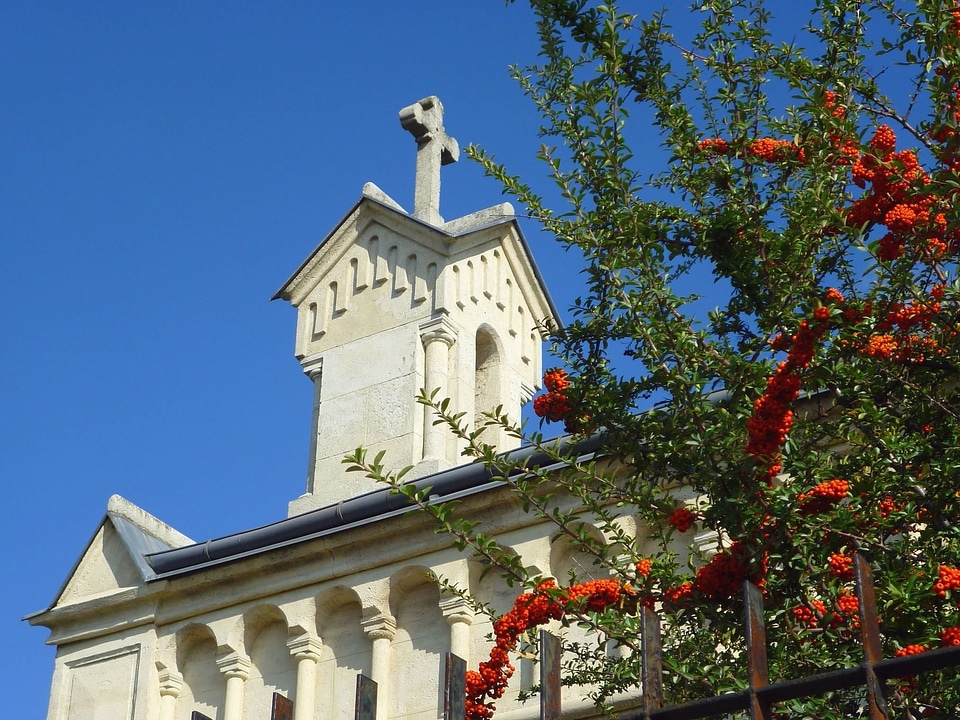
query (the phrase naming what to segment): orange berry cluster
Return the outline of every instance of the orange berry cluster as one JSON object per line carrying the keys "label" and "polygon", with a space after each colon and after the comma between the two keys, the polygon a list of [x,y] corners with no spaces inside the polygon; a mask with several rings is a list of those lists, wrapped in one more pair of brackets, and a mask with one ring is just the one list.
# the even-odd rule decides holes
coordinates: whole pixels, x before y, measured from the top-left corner
{"label": "orange berry cluster", "polygon": [[[847,227],[854,229],[884,227],[888,232],[877,241],[876,258],[886,263],[906,255],[929,264],[937,263],[948,254],[960,252],[960,229],[948,229],[947,210],[955,206],[960,198],[960,190],[948,190],[922,167],[915,151],[896,151],[897,138],[892,128],[883,124],[878,126],[864,149],[855,138],[829,137],[837,152],[836,163],[851,165],[851,181],[866,192],[843,210]],[[929,357],[943,353],[942,348],[930,335],[929,316],[940,311],[919,303],[885,329],[886,319],[861,340],[858,348],[866,357],[897,362],[923,363]],[[760,138],[748,144],[740,157],[754,157],[770,163],[804,159],[804,149],[787,140]],[[932,138],[947,145],[939,155],[943,166],[953,173],[960,172],[960,136],[945,125]],[[699,148],[704,154],[725,155],[730,153],[730,143],[720,138],[701,141]],[[824,105],[832,117],[843,118],[846,114],[835,93],[826,91]],[[960,124],[960,75],[955,67],[950,69],[954,77],[952,114]],[[821,307],[814,310],[814,319],[824,321],[831,317],[828,308]],[[845,319],[856,322],[864,315],[849,307],[844,313]],[[773,349],[787,349],[788,344],[784,338],[778,338]],[[925,322],[918,322],[911,314],[929,312]],[[907,332],[905,325],[919,326],[923,333]],[[776,435],[777,427],[768,427],[767,432]],[[942,74],[948,70],[940,66],[938,73]],[[951,334],[956,334],[957,328],[950,328]]]}
{"label": "orange berry cluster", "polygon": [[653,564],[651,559],[645,559],[640,560],[635,567],[637,575],[644,578],[649,577],[650,572]]}
{"label": "orange berry cluster", "polygon": [[944,646],[960,646],[960,626],[955,626],[953,627],[947,628],[941,632],[941,641]]}
{"label": "orange berry cluster", "polygon": [[[790,160],[805,161],[805,149],[790,141],[767,138],[761,138],[748,143],[736,156],[743,158],[756,158],[769,163]],[[705,154],[716,156],[726,155],[730,154],[731,148],[727,140],[720,138],[709,138],[701,141],[698,145],[699,150]]]}
{"label": "orange berry cluster", "polygon": [[544,385],[549,392],[562,393],[570,386],[570,381],[566,371],[560,368],[548,369],[544,374],[543,379]]}
{"label": "orange berry cluster", "polygon": [[566,606],[570,605],[590,611],[598,612],[618,603],[623,595],[634,592],[614,580],[596,580],[571,586],[565,590],[560,590],[552,579],[539,583],[533,593],[522,593],[516,600],[512,609],[494,622],[495,647],[491,649],[488,661],[480,663],[478,670],[466,672],[466,720],[490,720],[495,708],[492,701],[502,696],[515,669],[509,661],[509,652],[515,650],[520,638],[527,630],[563,618]]}
{"label": "orange berry cluster", "polygon": [[675,587],[666,589],[663,593],[663,602],[667,605],[675,607],[682,605],[693,598],[693,583],[689,582],[685,582]]}
{"label": "orange berry cluster", "polygon": [[897,649],[894,653],[894,657],[905,657],[920,654],[927,651],[928,648],[920,644],[911,644]]}
{"label": "orange berry cluster", "polygon": [[562,394],[550,392],[550,393],[536,397],[533,405],[535,414],[551,422],[561,421],[571,408],[568,398]]}
{"label": "orange berry cluster", "polygon": [[[905,331],[917,328],[926,331],[932,330],[934,318],[943,310],[940,302],[924,303],[895,303],[888,312],[877,323],[876,328],[881,331],[888,330],[894,330]],[[932,291],[939,295],[943,293],[943,287],[939,286]]]}
{"label": "orange berry cluster", "polygon": [[804,158],[802,148],[798,148],[793,142],[768,138],[761,138],[751,143],[747,148],[746,155],[758,158],[767,162],[774,162],[796,158],[802,161]]}
{"label": "orange berry cluster", "polygon": [[791,612],[797,622],[810,627],[818,627],[820,620],[826,613],[826,608],[823,602],[818,600],[814,600],[809,602],[813,608],[804,605],[793,608]]}
{"label": "orange berry cluster", "polygon": [[674,510],[672,514],[668,517],[668,521],[678,532],[683,533],[690,529],[698,519],[698,515],[686,507],[682,506]]}
{"label": "orange berry cluster", "polygon": [[546,371],[543,377],[544,385],[548,392],[534,399],[533,407],[535,414],[539,417],[544,418],[549,422],[555,422],[563,420],[570,413],[571,405],[569,400],[565,393],[570,385],[569,377],[563,369],[555,368]]}
{"label": "orange berry cluster", "polygon": [[939,576],[933,587],[934,592],[941,597],[945,597],[947,593],[960,589],[960,569],[945,565],[939,565]]}
{"label": "orange berry cluster", "polygon": [[830,555],[828,562],[831,574],[842,580],[852,580],[854,577],[853,559],[841,553],[835,553]]}
{"label": "orange berry cluster", "polygon": [[888,125],[879,125],[868,145],[868,151],[859,154],[851,169],[852,180],[859,188],[867,188],[867,192],[846,209],[846,224],[853,229],[874,225],[887,227],[887,233],[878,243],[877,258],[882,261],[894,261],[912,249],[918,257],[931,261],[938,259],[948,249],[956,249],[959,238],[955,232],[947,232],[946,216],[939,208],[947,206],[932,188],[930,175],[922,169],[915,151],[894,152],[897,137]]}
{"label": "orange berry cluster", "polygon": [[942,304],[936,300],[944,295],[942,286],[935,286],[931,291],[931,303],[921,302],[897,303],[877,321],[875,328],[877,334],[871,335],[859,351],[866,356],[880,359],[915,363],[922,362],[929,356],[942,355],[944,350],[935,339],[928,335],[934,327],[934,320],[942,310]]}
{"label": "orange berry cluster", "polygon": [[811,600],[808,605],[802,605],[791,609],[791,613],[798,624],[805,625],[812,628],[820,627],[825,619],[831,628],[839,628],[845,625],[855,628],[859,628],[859,602],[856,596],[847,592],[842,592],[836,601],[836,610],[829,613],[826,606],[821,600]]}
{"label": "orange berry cluster", "polygon": [[797,373],[808,366],[814,355],[814,345],[828,329],[828,324],[820,321],[810,322],[802,320],[795,334],[790,338],[787,359],[779,364],[775,373],[768,380],[764,394],[755,401],[753,414],[747,423],[748,439],[746,450],[763,468],[759,479],[769,485],[781,469],[779,453],[792,424],[793,414],[789,407],[799,395],[802,383]]}
{"label": "orange berry cluster", "polygon": [[729,151],[729,146],[727,141],[721,138],[714,138],[712,139],[705,139],[699,143],[699,149],[704,152],[719,155],[726,155]]}
{"label": "orange berry cluster", "polygon": [[842,479],[832,479],[832,480],[820,483],[808,492],[798,495],[798,500],[800,512],[805,515],[817,514],[827,511],[849,495],[849,483]]}
{"label": "orange berry cluster", "polygon": [[860,628],[859,611],[859,601],[855,594],[844,592],[837,598],[836,604],[839,616],[844,620],[850,623],[853,628]]}
{"label": "orange berry cluster", "polygon": [[713,555],[709,563],[698,568],[692,586],[693,591],[708,599],[716,601],[729,599],[739,592],[745,580],[750,579],[762,586],[767,564],[766,554],[762,557],[758,572],[753,572],[747,547],[740,541],[734,541],[729,549],[722,550]]}
{"label": "orange berry cluster", "polygon": [[891,496],[885,496],[883,500],[880,502],[878,510],[880,517],[884,519],[894,512],[900,509]]}

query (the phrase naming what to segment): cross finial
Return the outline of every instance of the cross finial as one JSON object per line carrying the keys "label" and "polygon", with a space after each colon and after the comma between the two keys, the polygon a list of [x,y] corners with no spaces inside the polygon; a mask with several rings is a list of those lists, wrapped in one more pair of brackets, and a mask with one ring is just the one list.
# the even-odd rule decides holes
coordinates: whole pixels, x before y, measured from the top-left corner
{"label": "cross finial", "polygon": [[414,201],[414,216],[437,226],[443,222],[439,212],[440,180],[440,166],[458,161],[459,147],[455,139],[447,135],[442,125],[443,109],[441,102],[436,96],[430,96],[402,109],[399,115],[402,127],[412,133],[418,144]]}

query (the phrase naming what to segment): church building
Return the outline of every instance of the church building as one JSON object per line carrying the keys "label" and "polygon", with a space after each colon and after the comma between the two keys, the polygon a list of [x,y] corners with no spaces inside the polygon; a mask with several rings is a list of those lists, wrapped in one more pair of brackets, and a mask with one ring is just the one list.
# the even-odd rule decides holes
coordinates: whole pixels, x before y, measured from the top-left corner
{"label": "church building", "polygon": [[[401,110],[400,122],[415,138],[417,157],[414,208],[409,213],[372,183],[275,294],[297,310],[295,353],[314,389],[306,492],[289,503],[288,517],[266,526],[196,543],[119,496],[111,497],[102,520],[49,607],[28,617],[30,623],[48,628],[56,653],[47,720],[266,720],[291,716],[297,720],[348,720],[353,717],[358,673],[377,682],[376,720],[434,720],[442,715],[442,658],[450,650],[473,667],[488,654],[490,623],[457,595],[442,591],[433,577],[447,578],[502,613],[510,608],[518,591],[435,531],[432,521],[389,490],[347,470],[341,459],[362,445],[392,468],[414,466],[408,477],[441,499],[461,499],[460,511],[479,520],[534,571],[561,579],[581,564],[573,547],[550,540],[550,528],[525,515],[508,490],[481,465],[463,463],[460,443],[415,400],[421,390],[436,391],[469,419],[498,406],[515,420],[541,379],[541,328],[559,321],[509,202],[448,221],[440,216],[440,166],[458,160],[459,146],[444,130],[441,101],[431,96]],[[513,680],[514,690],[498,703],[497,720],[537,717],[537,702],[520,703],[515,690],[535,684],[532,662],[523,659]],[[528,452],[506,435],[486,438],[501,451]],[[589,715],[592,705],[572,692],[566,710]]]}

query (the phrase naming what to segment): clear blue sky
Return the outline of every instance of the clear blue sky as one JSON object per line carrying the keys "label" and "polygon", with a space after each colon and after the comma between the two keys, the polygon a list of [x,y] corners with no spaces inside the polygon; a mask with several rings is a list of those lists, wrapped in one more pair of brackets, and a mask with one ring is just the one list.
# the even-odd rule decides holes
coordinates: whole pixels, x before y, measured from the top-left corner
{"label": "clear blue sky", "polygon": [[[432,93],[445,102],[447,130],[463,144],[478,142],[524,173],[533,171],[537,117],[506,71],[509,63],[534,61],[537,45],[529,9],[492,0],[376,2],[198,3],[58,2],[4,3],[0,12],[0,226],[4,245],[0,273],[4,337],[0,359],[0,477],[3,481],[0,640],[5,717],[44,718],[54,658],[45,629],[29,627],[20,617],[47,607],[105,511],[108,496],[117,492],[198,541],[284,518],[287,501],[303,493],[312,389],[293,357],[294,310],[269,298],[360,195],[363,182],[373,181],[409,209],[412,203],[415,144],[396,119],[399,108]],[[470,162],[445,167],[441,211],[451,218],[500,202],[499,187]],[[528,234],[546,277],[556,287],[571,287],[578,268],[530,227]],[[554,292],[558,305],[567,306],[571,294]]]}

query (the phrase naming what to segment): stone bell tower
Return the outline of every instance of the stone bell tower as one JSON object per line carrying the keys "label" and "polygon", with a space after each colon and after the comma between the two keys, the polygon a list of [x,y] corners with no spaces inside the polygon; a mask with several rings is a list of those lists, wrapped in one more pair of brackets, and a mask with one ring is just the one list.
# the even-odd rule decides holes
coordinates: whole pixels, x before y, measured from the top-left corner
{"label": "stone bell tower", "polygon": [[[363,445],[371,458],[382,450],[388,468],[415,466],[409,478],[420,477],[460,464],[462,447],[415,399],[423,387],[450,399],[453,412],[463,412],[469,421],[498,406],[518,420],[521,406],[535,391],[542,373],[540,324],[557,324],[557,316],[508,202],[447,222],[439,214],[440,166],[457,161],[460,147],[443,129],[443,107],[433,95],[400,110],[400,124],[414,135],[417,145],[414,211],[409,213],[372,183],[365,184],[361,197],[276,294],[298,309],[295,354],[315,388],[306,493],[289,504],[291,516],[375,489],[373,482],[345,470],[342,457]],[[513,449],[517,441],[494,435],[487,439],[501,450]]]}

